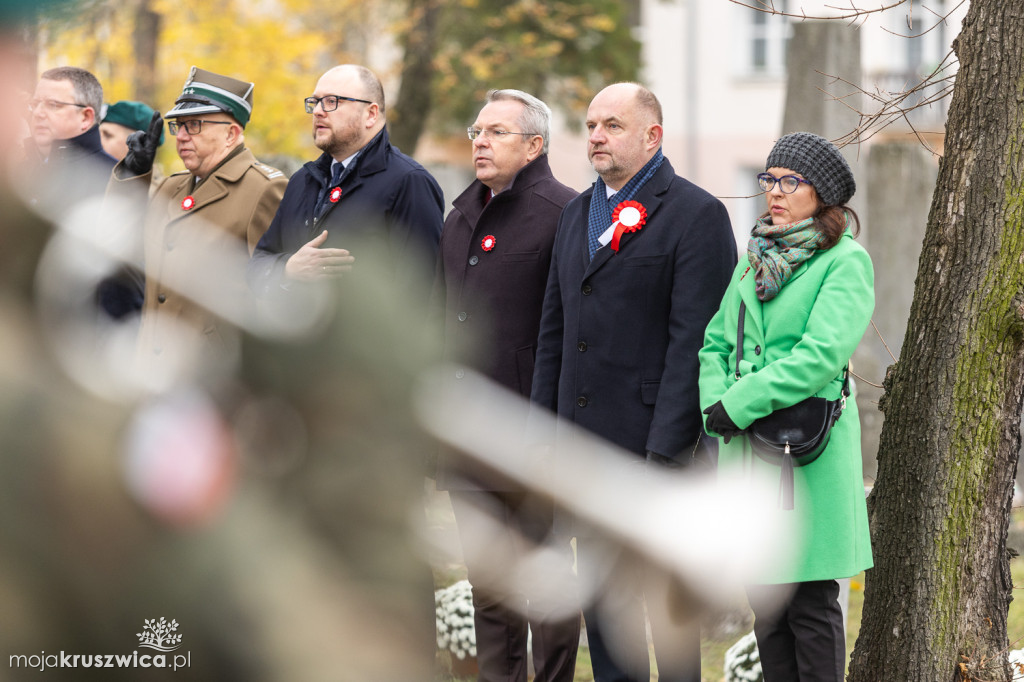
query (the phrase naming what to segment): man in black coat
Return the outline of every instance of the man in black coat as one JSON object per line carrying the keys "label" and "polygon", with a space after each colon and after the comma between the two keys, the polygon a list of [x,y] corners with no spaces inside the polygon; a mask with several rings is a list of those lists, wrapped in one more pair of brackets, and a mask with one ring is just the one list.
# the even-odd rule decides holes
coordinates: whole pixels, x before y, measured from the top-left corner
{"label": "man in black coat", "polygon": [[[116,160],[103,150],[99,125],[99,117],[103,102],[103,89],[97,78],[86,69],[66,65],[48,70],[41,75],[30,103],[30,124],[31,143],[28,147],[30,161],[31,203],[53,218],[60,218],[79,203],[103,197]],[[96,292],[96,304],[110,319],[134,319],[142,307],[144,286],[141,273],[132,268],[124,267],[99,282]],[[101,218],[97,213],[95,220],[97,233],[104,228]]]}
{"label": "man in black coat", "polygon": [[327,71],[318,82],[313,95],[305,99],[306,112],[312,114],[314,144],[324,152],[316,161],[306,163],[290,180],[275,218],[255,249],[247,271],[250,287],[262,297],[297,283],[331,280],[351,270],[356,259],[352,244],[370,241],[382,246],[398,274],[411,263],[433,268],[443,220],[443,194],[437,182],[420,164],[391,146],[385,124],[384,90],[376,76],[362,65],[340,65]]}
{"label": "man in black coat", "polygon": [[[554,179],[547,161],[551,111],[542,101],[520,90],[489,91],[487,101],[469,130],[477,179],[455,200],[442,232],[435,296],[444,302],[445,355],[469,363],[498,383],[526,397],[530,394],[540,316],[555,230],[561,210],[577,193]],[[572,591],[572,552],[567,539],[551,541],[564,558],[559,575],[548,575],[543,586],[530,581],[524,589],[511,588],[515,566],[531,543],[547,542],[552,529],[553,503],[529,495],[507,482],[468,469],[442,455],[437,487],[449,490],[473,591],[474,615],[480,678],[492,682],[525,682],[527,675],[527,627],[532,631],[535,682],[572,682],[580,631],[580,616],[572,598],[553,605],[547,593],[554,591],[564,596]],[[480,513],[486,513],[495,523],[489,529],[480,525]]]}
{"label": "man in black coat", "polygon": [[[593,100],[587,113],[588,156],[599,177],[595,185],[567,205],[559,221],[541,321],[531,400],[608,440],[651,465],[683,466],[707,454],[698,400],[698,354],[706,325],[717,309],[738,256],[729,219],[722,202],[676,174],[661,152],[663,129],[660,103],[650,91],[640,85],[621,83],[604,88]],[[608,570],[616,579],[598,591],[599,602],[583,609],[596,682],[649,681],[641,579],[618,566],[599,539],[578,528],[577,546],[580,577],[593,584]],[[651,623],[656,650],[693,652],[692,663],[670,671],[659,665],[662,682],[699,681],[699,639],[695,631],[684,641],[663,641],[658,623]],[[555,434],[533,434],[532,438],[553,439]]]}

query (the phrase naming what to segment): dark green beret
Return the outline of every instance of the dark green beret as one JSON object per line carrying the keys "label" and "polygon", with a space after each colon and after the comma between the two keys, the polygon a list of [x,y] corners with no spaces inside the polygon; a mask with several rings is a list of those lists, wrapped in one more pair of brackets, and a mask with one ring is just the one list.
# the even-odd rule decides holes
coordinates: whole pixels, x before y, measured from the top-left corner
{"label": "dark green beret", "polygon": [[[101,122],[107,122],[116,123],[138,131],[147,131],[155,111],[143,102],[123,100],[107,106]],[[163,132],[161,131],[161,145],[163,142]]]}

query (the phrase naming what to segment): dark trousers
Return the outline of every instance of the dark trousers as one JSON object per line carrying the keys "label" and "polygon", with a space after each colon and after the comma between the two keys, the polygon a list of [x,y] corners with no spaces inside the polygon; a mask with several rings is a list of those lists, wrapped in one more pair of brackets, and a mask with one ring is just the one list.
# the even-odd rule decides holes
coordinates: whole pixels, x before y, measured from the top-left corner
{"label": "dark trousers", "polygon": [[[473,594],[474,614],[480,682],[527,682],[527,632],[531,631],[535,682],[573,682],[581,627],[569,539],[557,543],[555,560],[546,566],[544,575],[528,577],[524,580],[517,578],[517,566],[531,549],[550,539],[554,512],[552,504],[521,493],[451,490],[450,496],[458,527]],[[520,589],[511,588],[510,582],[520,583]],[[480,510],[487,512],[481,519]]]}
{"label": "dark trousers", "polygon": [[843,615],[838,599],[840,587],[836,580],[824,580],[782,585],[761,585],[748,587],[748,600],[755,615],[754,628],[765,682],[843,682],[846,656]]}
{"label": "dark trousers", "polygon": [[686,619],[690,614],[672,613],[671,583],[598,538],[577,536],[577,552],[579,572],[584,584],[597,586],[594,600],[583,610],[595,682],[650,682],[650,670],[644,605],[646,597],[660,682],[701,682],[699,624]]}

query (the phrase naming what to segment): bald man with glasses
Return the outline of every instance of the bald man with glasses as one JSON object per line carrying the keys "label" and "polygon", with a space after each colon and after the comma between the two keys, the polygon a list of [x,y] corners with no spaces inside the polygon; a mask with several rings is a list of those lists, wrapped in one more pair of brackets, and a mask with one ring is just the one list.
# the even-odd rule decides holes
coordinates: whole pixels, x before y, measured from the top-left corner
{"label": "bald man with glasses", "polygon": [[274,221],[256,248],[248,270],[249,285],[260,297],[273,297],[306,284],[329,281],[359,268],[358,245],[373,242],[381,246],[395,276],[412,266],[432,269],[442,228],[443,195],[439,185],[424,167],[391,145],[385,125],[385,100],[380,80],[367,68],[357,65],[339,65],[327,71],[318,81],[311,97],[304,98],[304,110],[311,115],[312,142],[323,152],[317,160],[306,163],[291,179]]}

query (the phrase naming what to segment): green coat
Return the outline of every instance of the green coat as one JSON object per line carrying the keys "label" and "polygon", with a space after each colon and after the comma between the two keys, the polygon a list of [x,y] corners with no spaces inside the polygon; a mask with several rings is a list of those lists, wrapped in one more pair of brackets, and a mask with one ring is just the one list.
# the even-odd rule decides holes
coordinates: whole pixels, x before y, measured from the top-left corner
{"label": "green coat", "polygon": [[[873,269],[867,252],[847,233],[834,248],[819,252],[799,266],[775,298],[762,304],[755,295],[754,271],[745,258],[738,264],[719,310],[709,324],[700,354],[700,401],[702,410],[721,400],[728,415],[742,429],[755,420],[813,395],[837,400],[841,392],[843,370],[867,328],[874,306]],[[781,566],[766,567],[757,578],[762,583],[784,583],[849,577],[873,566],[863,481],[859,418],[855,400],[851,399],[833,430],[829,445],[815,462],[795,469],[794,510],[782,512],[783,531],[801,540],[800,548]],[[782,469],[755,456],[745,435],[720,445],[719,467],[743,466],[779,481]],[[741,299],[746,305],[743,351],[739,380],[735,377],[737,322]]]}

